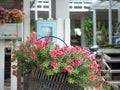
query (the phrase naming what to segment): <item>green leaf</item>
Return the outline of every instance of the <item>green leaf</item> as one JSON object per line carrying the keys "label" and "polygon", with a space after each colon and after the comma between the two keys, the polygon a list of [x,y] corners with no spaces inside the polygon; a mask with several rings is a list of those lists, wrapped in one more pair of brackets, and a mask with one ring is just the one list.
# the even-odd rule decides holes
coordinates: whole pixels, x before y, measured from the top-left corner
{"label": "green leaf", "polygon": [[68,82],[71,84],[73,84],[75,82],[72,78],[68,78]]}

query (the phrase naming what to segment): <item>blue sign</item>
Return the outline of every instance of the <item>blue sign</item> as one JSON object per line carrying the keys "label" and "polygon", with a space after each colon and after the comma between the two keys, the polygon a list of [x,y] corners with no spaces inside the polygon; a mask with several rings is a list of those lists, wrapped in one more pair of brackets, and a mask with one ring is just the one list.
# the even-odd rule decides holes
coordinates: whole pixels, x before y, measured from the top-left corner
{"label": "blue sign", "polygon": [[[57,32],[57,27],[56,20],[37,20],[36,23],[36,29],[37,35],[37,39],[41,39],[42,37],[49,36],[56,36],[57,34],[56,30]],[[55,42],[55,38],[51,38],[53,42],[54,40]]]}

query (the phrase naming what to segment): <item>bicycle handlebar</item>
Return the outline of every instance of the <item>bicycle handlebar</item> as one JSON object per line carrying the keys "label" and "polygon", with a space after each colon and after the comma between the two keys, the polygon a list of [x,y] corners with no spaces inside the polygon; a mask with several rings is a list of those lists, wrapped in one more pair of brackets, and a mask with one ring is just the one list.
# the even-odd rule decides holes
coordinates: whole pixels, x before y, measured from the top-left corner
{"label": "bicycle handlebar", "polygon": [[95,55],[101,56],[101,59],[104,65],[108,68],[110,73],[111,73],[111,69],[107,63],[106,60],[111,60],[111,57],[110,57],[106,54],[102,52],[98,51],[98,46],[96,44],[94,47],[93,45],[90,49],[91,52],[97,54]]}

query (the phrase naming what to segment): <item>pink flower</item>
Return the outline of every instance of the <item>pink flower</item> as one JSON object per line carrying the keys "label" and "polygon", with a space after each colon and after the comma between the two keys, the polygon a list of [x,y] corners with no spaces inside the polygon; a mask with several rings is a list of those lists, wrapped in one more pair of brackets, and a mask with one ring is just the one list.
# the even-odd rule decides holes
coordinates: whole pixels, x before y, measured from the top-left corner
{"label": "pink flower", "polygon": [[41,43],[40,45],[39,43],[39,48],[43,49],[44,47],[45,49],[45,43]]}
{"label": "pink flower", "polygon": [[87,57],[90,62],[94,61],[93,60],[92,57]]}
{"label": "pink flower", "polygon": [[42,40],[37,40],[37,44],[40,45],[42,42]]}
{"label": "pink flower", "polygon": [[27,53],[28,52],[28,48],[26,47],[24,47],[23,50],[24,53]]}
{"label": "pink flower", "polygon": [[86,56],[89,60],[91,63],[96,57],[96,55],[95,54],[91,54],[91,55]]}
{"label": "pink flower", "polygon": [[65,56],[65,53],[61,51],[59,51],[58,50],[57,55],[63,57]]}
{"label": "pink flower", "polygon": [[95,61],[93,61],[93,66],[97,68],[98,66],[97,62]]}
{"label": "pink flower", "polygon": [[66,69],[62,69],[62,73],[63,71],[64,73],[68,71]]}
{"label": "pink flower", "polygon": [[92,64],[89,64],[89,71],[92,72],[93,66]]}
{"label": "pink flower", "polygon": [[98,76],[101,76],[101,70],[99,68],[97,72]]}
{"label": "pink flower", "polygon": [[51,57],[56,57],[57,53],[57,51],[56,50],[52,50],[50,53]]}
{"label": "pink flower", "polygon": [[56,44],[56,50],[59,50],[60,48],[60,46]]}
{"label": "pink flower", "polygon": [[37,43],[39,47],[39,48],[43,49],[45,47],[45,43],[42,42],[42,40],[38,40]]}
{"label": "pink flower", "polygon": [[50,41],[50,37],[47,36],[45,39],[45,42],[48,43]]}
{"label": "pink flower", "polygon": [[105,81],[104,77],[103,79],[102,77],[101,83],[103,84]]}
{"label": "pink flower", "polygon": [[77,46],[74,47],[79,51],[83,50],[82,49],[81,47]]}
{"label": "pink flower", "polygon": [[95,86],[97,89],[101,88],[102,85],[100,83]]}
{"label": "pink flower", "polygon": [[75,64],[74,60],[71,60],[71,65],[74,66]]}
{"label": "pink flower", "polygon": [[51,66],[54,67],[58,66],[57,65],[56,60],[52,60],[51,62]]}
{"label": "pink flower", "polygon": [[77,51],[76,48],[73,47],[71,50],[72,55],[73,54]]}
{"label": "pink flower", "polygon": [[75,60],[76,65],[82,65],[82,60],[77,59],[76,62]]}
{"label": "pink flower", "polygon": [[30,57],[33,61],[35,58],[35,54],[31,53],[30,56]]}
{"label": "pink flower", "polygon": [[95,54],[91,54],[91,58],[94,59],[96,58],[96,55]]}
{"label": "pink flower", "polygon": [[88,57],[90,56],[90,52],[86,50],[85,52],[85,56]]}
{"label": "pink flower", "polygon": [[69,46],[65,46],[63,49],[66,51],[69,51],[70,49],[70,47]]}
{"label": "pink flower", "polygon": [[30,45],[34,44],[34,40],[32,38],[29,42]]}
{"label": "pink flower", "polygon": [[68,72],[72,72],[73,71],[73,67],[69,65],[69,67],[68,65],[66,69],[67,71]]}
{"label": "pink flower", "polygon": [[36,46],[32,46],[31,50],[32,48],[32,52],[35,52],[36,50]]}
{"label": "pink flower", "polygon": [[89,69],[92,69],[93,68],[93,64],[89,64]]}
{"label": "pink flower", "polygon": [[33,31],[30,35],[30,40],[35,40],[36,38],[36,33],[34,32]]}
{"label": "pink flower", "polygon": [[92,75],[90,79],[92,82],[95,81],[95,77]]}

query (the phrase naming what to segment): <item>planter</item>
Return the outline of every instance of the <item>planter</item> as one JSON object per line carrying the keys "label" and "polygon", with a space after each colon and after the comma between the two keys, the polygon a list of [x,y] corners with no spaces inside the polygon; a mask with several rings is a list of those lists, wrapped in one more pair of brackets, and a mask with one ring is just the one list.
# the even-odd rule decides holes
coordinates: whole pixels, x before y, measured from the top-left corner
{"label": "planter", "polygon": [[21,38],[22,36],[22,24],[20,23],[8,23],[10,24],[6,24],[0,25],[0,38],[3,39],[8,39],[17,38]]}
{"label": "planter", "polygon": [[59,74],[51,76],[48,76],[44,73],[45,72],[39,69],[33,69],[32,71],[30,80],[29,85],[29,90],[84,90],[82,88],[77,85],[71,84],[68,83],[67,80],[66,76],[68,75],[64,74]]}

